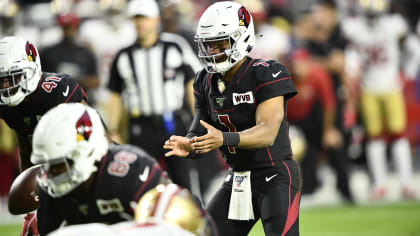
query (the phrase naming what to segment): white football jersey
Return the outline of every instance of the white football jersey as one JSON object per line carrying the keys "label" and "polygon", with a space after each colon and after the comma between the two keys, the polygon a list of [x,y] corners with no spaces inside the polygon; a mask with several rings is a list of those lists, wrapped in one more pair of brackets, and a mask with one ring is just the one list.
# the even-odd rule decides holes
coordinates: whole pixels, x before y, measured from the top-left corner
{"label": "white football jersey", "polygon": [[131,221],[129,222],[124,222],[112,225],[108,225],[99,223],[94,223],[77,225],[69,226],[59,229],[48,235],[53,236],[78,236],[82,235],[97,236],[137,236],[141,235],[148,236],[195,236],[190,232],[162,221],[158,223],[149,223],[140,225]]}
{"label": "white football jersey", "polygon": [[369,24],[366,18],[362,17],[348,18],[343,21],[343,31],[345,36],[351,41],[352,45],[358,53],[360,61],[358,62],[361,67],[361,85],[362,89],[372,92],[386,92],[401,88],[399,76],[399,55],[400,57],[399,41],[408,31],[408,26],[402,17],[398,15],[385,15],[377,19],[374,24]]}

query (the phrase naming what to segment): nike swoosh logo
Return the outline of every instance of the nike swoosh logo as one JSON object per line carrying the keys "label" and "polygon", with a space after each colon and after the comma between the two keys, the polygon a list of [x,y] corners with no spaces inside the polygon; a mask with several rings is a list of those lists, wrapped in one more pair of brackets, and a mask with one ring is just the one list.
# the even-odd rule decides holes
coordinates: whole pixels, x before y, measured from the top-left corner
{"label": "nike swoosh logo", "polygon": [[276,73],[272,73],[272,75],[275,79],[282,71],[280,69],[280,71]]}
{"label": "nike swoosh logo", "polygon": [[267,183],[268,182],[272,179],[278,175],[279,174],[276,174],[270,177],[266,177],[265,179]]}
{"label": "nike swoosh logo", "polygon": [[143,182],[145,182],[147,179],[149,174],[150,168],[149,166],[146,166],[142,174],[140,176],[139,174],[139,179]]}
{"label": "nike swoosh logo", "polygon": [[69,92],[69,87],[68,85],[65,92],[63,92],[63,96],[67,97]]}

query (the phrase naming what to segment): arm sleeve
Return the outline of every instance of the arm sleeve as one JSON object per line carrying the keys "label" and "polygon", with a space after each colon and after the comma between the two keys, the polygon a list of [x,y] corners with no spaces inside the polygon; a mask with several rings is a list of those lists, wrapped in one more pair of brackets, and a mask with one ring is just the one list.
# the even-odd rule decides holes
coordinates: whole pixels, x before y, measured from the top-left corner
{"label": "arm sleeve", "polygon": [[40,235],[46,235],[60,226],[63,221],[63,220],[60,215],[59,216],[55,210],[54,212],[54,206],[53,208],[51,200],[42,190],[38,190],[38,194],[40,198],[40,203],[41,207],[37,210],[37,216],[38,230]]}

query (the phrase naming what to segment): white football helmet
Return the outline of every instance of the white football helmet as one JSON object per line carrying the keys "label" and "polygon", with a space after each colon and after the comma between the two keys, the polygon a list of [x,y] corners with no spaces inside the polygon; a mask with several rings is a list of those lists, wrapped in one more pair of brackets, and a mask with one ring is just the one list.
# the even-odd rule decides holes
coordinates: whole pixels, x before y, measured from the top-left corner
{"label": "white football helmet", "polygon": [[[100,161],[103,156],[107,153],[108,147],[108,141],[105,135],[105,130],[100,117],[96,110],[80,103],[71,103],[67,104],[61,104],[47,112],[40,120],[34,131],[33,139],[31,161],[33,164],[42,164],[43,170],[37,177],[38,184],[52,197],[60,197],[67,194],[89,178],[97,169],[95,162]],[[62,170],[58,173],[52,173],[52,167],[61,165]]]}
{"label": "white football helmet", "polygon": [[[227,1],[220,2],[217,2],[208,7],[201,17],[198,24],[195,40],[198,44],[199,50],[199,57],[208,72],[213,73],[222,73],[227,71],[231,68],[249,53],[252,49],[255,43],[254,21],[251,15],[247,9],[239,3]],[[230,48],[216,54],[212,54],[209,50],[209,43],[217,41],[223,41],[228,40]],[[224,54],[227,60],[221,61],[217,61],[215,57],[219,57]]]}
{"label": "white football helmet", "polygon": [[15,106],[21,103],[27,95],[35,91],[42,74],[40,59],[37,48],[29,42],[19,37],[11,36],[0,39],[0,105],[6,105]]}

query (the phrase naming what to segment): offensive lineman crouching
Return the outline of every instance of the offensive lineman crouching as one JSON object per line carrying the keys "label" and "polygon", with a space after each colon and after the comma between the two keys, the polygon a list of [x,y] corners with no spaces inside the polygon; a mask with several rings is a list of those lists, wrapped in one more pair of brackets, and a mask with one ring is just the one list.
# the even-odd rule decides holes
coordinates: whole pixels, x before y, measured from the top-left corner
{"label": "offensive lineman crouching", "polygon": [[[108,143],[103,125],[97,112],[86,105],[73,103],[60,105],[47,112],[41,119],[34,133],[31,161],[35,164],[42,164],[42,168],[37,177],[40,206],[37,212],[39,235],[45,235],[61,226],[94,222],[113,223],[132,219],[134,212],[133,207],[143,194],[160,183],[168,182],[166,175],[160,168],[153,158],[139,148],[127,145],[116,145]],[[27,235],[24,231],[22,235]]]}

